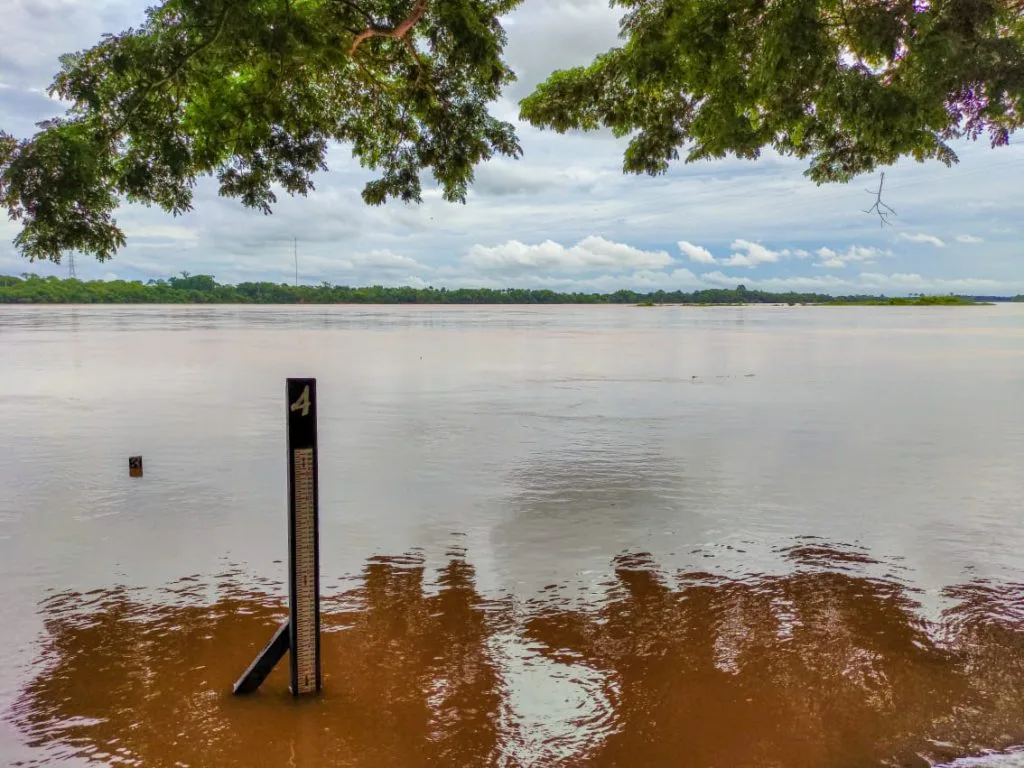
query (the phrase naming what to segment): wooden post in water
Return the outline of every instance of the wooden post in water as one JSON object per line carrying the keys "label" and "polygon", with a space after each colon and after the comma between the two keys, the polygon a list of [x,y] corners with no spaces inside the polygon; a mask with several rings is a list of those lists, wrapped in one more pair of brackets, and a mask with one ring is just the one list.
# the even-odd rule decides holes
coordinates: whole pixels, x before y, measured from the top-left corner
{"label": "wooden post in water", "polygon": [[286,651],[290,651],[290,688],[294,696],[319,693],[321,688],[319,585],[318,474],[316,411],[316,379],[288,378],[286,385],[288,436],[288,493],[289,505],[288,522],[289,562],[289,619],[280,626],[270,641],[234,685],[234,694],[249,693],[257,689]]}

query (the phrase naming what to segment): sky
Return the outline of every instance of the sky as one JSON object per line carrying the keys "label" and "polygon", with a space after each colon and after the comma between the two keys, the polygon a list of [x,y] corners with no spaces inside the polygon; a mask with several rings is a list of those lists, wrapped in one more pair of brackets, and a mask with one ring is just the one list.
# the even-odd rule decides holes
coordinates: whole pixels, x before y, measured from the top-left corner
{"label": "sky", "polygon": [[[473,287],[541,287],[567,291],[664,290],[733,287],[848,293],[965,293],[994,295],[1024,293],[1024,133],[1013,137],[1010,146],[991,150],[986,140],[954,145],[962,161],[957,166],[907,161],[886,169],[884,201],[898,212],[888,228],[867,212],[879,183],[878,172],[843,184],[817,186],[802,175],[807,163],[768,152],[757,161],[731,159],[676,165],[662,177],[624,175],[621,170],[624,142],[604,133],[564,135],[539,131],[516,120],[519,100],[554,70],[584,63],[618,42],[618,14],[603,0],[528,0],[505,21],[509,36],[507,59],[520,79],[491,107],[494,115],[516,123],[524,154],[519,160],[499,159],[480,166],[466,205],[446,203],[430,188],[421,205],[365,206],[359,194],[369,176],[340,144],[329,151],[330,170],[316,177],[317,190],[305,199],[280,195],[272,217],[245,209],[237,201],[219,198],[212,179],[197,185],[194,212],[175,218],[159,210],[125,205],[117,214],[129,244],[104,264],[80,256],[75,264],[79,278],[147,280],[181,273],[212,274],[221,282],[294,282],[293,241],[297,238],[300,282],[313,283]],[[63,106],[45,95],[61,54],[91,46],[106,32],[119,31],[142,21],[148,0],[5,0],[0,36],[0,127],[20,137],[33,134],[35,122],[62,113]],[[26,262],[11,243],[18,226],[5,220],[0,221],[0,274],[67,275],[67,266]]]}

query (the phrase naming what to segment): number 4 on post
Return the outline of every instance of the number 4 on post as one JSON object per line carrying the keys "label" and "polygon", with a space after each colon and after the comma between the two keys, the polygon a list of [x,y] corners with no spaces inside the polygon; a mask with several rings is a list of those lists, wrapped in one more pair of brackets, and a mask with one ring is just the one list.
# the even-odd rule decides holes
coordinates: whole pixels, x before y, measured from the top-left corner
{"label": "number 4 on post", "polygon": [[[305,417],[309,414],[311,406],[310,391],[310,385],[306,385],[303,389],[301,394],[298,399],[291,403],[290,410],[292,412],[301,411],[301,416]],[[291,393],[289,390],[289,396]]]}

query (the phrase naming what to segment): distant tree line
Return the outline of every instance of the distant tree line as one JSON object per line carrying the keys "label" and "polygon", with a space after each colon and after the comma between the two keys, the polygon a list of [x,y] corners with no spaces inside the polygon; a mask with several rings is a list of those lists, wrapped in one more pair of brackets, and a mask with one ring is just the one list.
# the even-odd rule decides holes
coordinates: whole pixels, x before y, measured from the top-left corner
{"label": "distant tree line", "polygon": [[[317,285],[291,285],[267,282],[247,282],[234,285],[220,284],[210,275],[193,275],[183,272],[181,276],[151,281],[84,281],[32,275],[0,276],[0,303],[153,304],[199,303],[204,304],[635,304],[651,306],[661,304],[901,304],[954,304],[971,302],[969,297],[947,296],[921,296],[906,298],[861,295],[843,296],[796,292],[774,293],[747,289],[741,284],[734,289],[714,288],[690,292],[662,290],[644,293],[624,289],[611,293],[562,293],[545,289],[427,288],[371,286],[361,287],[337,286],[324,282]],[[1022,301],[1024,296],[1018,296],[1013,300]]]}

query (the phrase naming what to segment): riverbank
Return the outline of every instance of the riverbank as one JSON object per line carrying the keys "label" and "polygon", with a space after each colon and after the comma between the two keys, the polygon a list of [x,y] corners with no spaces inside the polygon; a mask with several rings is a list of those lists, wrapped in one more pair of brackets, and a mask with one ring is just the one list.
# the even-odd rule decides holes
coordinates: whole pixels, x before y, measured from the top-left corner
{"label": "riverbank", "polygon": [[[776,293],[746,289],[742,284],[733,289],[717,288],[689,292],[660,290],[646,293],[624,290],[607,293],[562,293],[544,289],[433,288],[369,286],[357,287],[332,285],[325,282],[318,285],[292,285],[263,282],[220,284],[210,275],[187,275],[148,281],[85,281],[28,275],[23,277],[0,276],[0,304],[437,304],[444,305],[467,304],[502,305],[525,304],[627,304],[648,306],[663,305],[745,305],[749,304],[790,305],[963,305],[983,303],[973,296],[949,296],[890,297],[865,295],[845,296],[811,293]],[[1024,301],[1024,296],[1018,296],[1005,301]]]}
{"label": "riverbank", "polygon": [[675,303],[666,303],[649,300],[636,304],[641,307],[674,306],[745,306],[755,303],[770,306],[963,306],[980,306],[991,305],[995,302],[977,300],[972,297],[950,296],[892,297],[839,297],[835,298],[825,296],[823,300],[800,302],[754,302],[702,303],[689,302]]}

